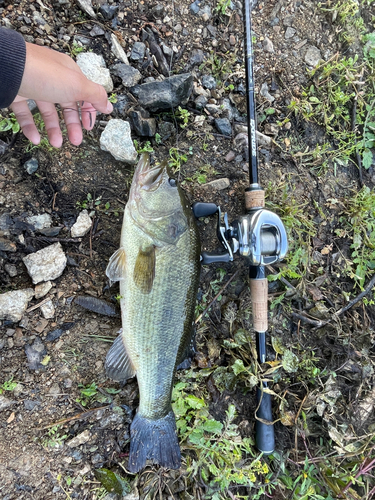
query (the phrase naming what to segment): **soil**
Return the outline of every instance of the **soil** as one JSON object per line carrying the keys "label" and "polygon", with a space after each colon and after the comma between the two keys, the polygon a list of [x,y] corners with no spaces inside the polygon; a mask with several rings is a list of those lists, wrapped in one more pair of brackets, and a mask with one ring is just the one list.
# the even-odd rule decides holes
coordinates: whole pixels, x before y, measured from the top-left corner
{"label": "soil", "polygon": [[[18,383],[13,391],[4,391],[3,396],[13,402],[0,412],[0,497],[4,499],[98,499],[98,484],[93,471],[101,467],[114,468],[120,463],[126,465],[130,422],[137,405],[137,384],[133,381],[122,387],[106,378],[103,367],[110,340],[114,338],[121,326],[119,317],[108,317],[81,308],[73,300],[78,295],[89,295],[116,305],[117,286],[109,287],[104,271],[111,255],[119,246],[122,212],[127,200],[133,169],[100,150],[98,138],[108,117],[100,117],[93,131],[85,134],[82,146],[74,147],[65,139],[61,149],[31,148],[21,133],[0,158],[0,215],[8,214],[18,223],[8,237],[16,245],[16,252],[0,252],[1,292],[33,287],[21,258],[59,240],[69,260],[61,277],[53,281],[53,286],[47,296],[53,300],[55,316],[45,320],[38,306],[44,299],[33,299],[20,323],[0,322],[0,384],[10,380]],[[244,111],[243,30],[238,1],[228,16],[214,13],[215,0],[204,2],[212,7],[212,16],[207,22],[190,11],[190,4],[179,0],[158,2],[164,6],[164,15],[156,19],[152,12],[155,2],[110,2],[118,6],[117,26],[99,16],[98,21],[91,20],[75,3],[43,0],[0,2],[0,18],[28,37],[28,40],[70,53],[73,47],[73,37],[88,40],[86,48],[103,55],[109,68],[114,62],[106,36],[93,37],[89,34],[94,25],[101,26],[107,35],[114,31],[123,42],[126,53],[140,39],[140,29],[146,23],[155,28],[162,41],[177,53],[171,72],[193,71],[197,83],[203,74],[211,73],[213,53],[230,67],[221,97],[229,97],[240,112],[231,124],[237,127],[246,122],[241,113]],[[254,46],[257,110],[260,117],[271,104],[259,92],[265,82],[274,100],[275,113],[262,120],[257,129],[268,135],[270,126],[282,122],[289,115],[291,127],[278,127],[277,144],[298,143],[301,152],[328,140],[323,130],[291,115],[286,106],[310,83],[304,56],[308,47],[317,47],[326,61],[337,52],[348,55],[352,49],[338,41],[337,30],[329,17],[317,9],[316,1],[271,0],[257,3],[253,9],[253,30],[257,39]],[[294,311],[302,312],[321,299],[313,298],[318,288],[327,306],[336,310],[345,305],[340,289],[352,291],[353,285],[341,279],[331,256],[320,250],[334,244],[345,254],[349,245],[334,236],[339,214],[331,199],[344,199],[358,190],[358,172],[354,167],[340,166],[321,175],[288,152],[288,147],[276,146],[276,137],[272,149],[259,146],[259,177],[267,189],[268,200],[279,203],[284,189],[307,213],[319,217],[315,205],[325,207],[329,215],[312,237],[320,265],[327,269],[326,280],[314,281],[319,275],[318,264],[312,265],[306,293],[297,294],[291,302]],[[282,338],[286,347],[298,344],[302,356],[312,349],[322,370],[335,371],[342,396],[330,422],[351,427],[358,435],[367,432],[374,419],[373,414],[365,422],[357,418],[358,410],[372,388],[375,354],[373,349],[375,315],[372,307],[360,304],[342,316],[341,333],[329,325],[320,330],[292,318],[291,311],[279,306],[271,312],[270,333]],[[152,138],[156,157],[162,160],[176,146],[187,158],[178,177],[191,201],[216,202],[232,221],[244,213],[244,191],[249,181],[245,150],[234,141],[235,131],[231,137],[222,137],[210,123],[200,129],[191,123],[197,117],[206,113],[195,108],[193,95],[186,107],[190,110],[190,124],[158,145]],[[192,367],[197,370],[234,361],[229,351],[221,345],[232,336],[225,309],[250,310],[247,263],[236,257],[234,263],[206,267],[201,271],[200,298],[207,293],[207,304],[215,296],[209,284],[219,276],[218,268],[226,270],[221,286],[239,269],[238,277],[225,289],[220,302],[213,303],[203,333],[198,329],[197,354]],[[239,416],[236,421],[246,436],[254,435],[255,392],[245,394],[240,389],[220,393],[211,379],[207,395],[212,417],[222,420],[229,402],[235,404]],[[306,380],[280,380],[272,389],[289,400],[289,410],[300,411],[307,398],[311,407],[316,406],[318,389],[312,390],[307,375]],[[301,461],[307,451],[298,440],[294,428],[276,424],[277,449],[284,453],[294,449]],[[54,226],[61,226],[58,236],[47,237],[31,231],[22,223],[27,216],[50,213]],[[40,338],[50,359],[43,370],[30,370],[24,347]],[[87,209],[92,212],[92,230],[84,238],[70,239],[70,230],[87,199]],[[203,251],[218,248],[214,220],[199,222]],[[226,177],[231,187],[217,191],[198,184],[193,175],[210,165],[207,181]],[[327,423],[315,414],[315,424],[312,426],[311,447],[321,436],[328,441]],[[33,156],[40,164],[36,174],[29,175],[22,166]],[[142,77],[158,76],[157,68],[131,63],[142,72]],[[191,64],[193,50],[203,49],[205,66]],[[82,388],[94,383],[98,386],[94,398],[83,398]],[[277,297],[285,287],[280,282],[270,283],[270,294]],[[119,95],[128,94],[120,79],[115,78],[115,93]],[[86,431],[86,442],[75,447],[70,440]],[[47,342],[47,335],[60,328],[64,330],[59,339]],[[364,174],[364,181],[371,188],[374,186],[372,169]],[[33,19],[38,10],[48,23],[41,27]],[[266,37],[273,42],[274,52],[265,52],[264,41]],[[285,39],[285,30],[291,26],[297,31],[292,39]],[[4,265],[15,265],[17,274],[11,278]],[[157,121],[173,121],[166,115],[156,115]],[[251,319],[242,319],[242,325],[251,330]],[[8,132],[0,135],[5,142],[12,139]],[[230,162],[225,159],[232,150],[236,158]],[[173,498],[186,498],[176,491]],[[92,2],[96,10],[102,2]],[[270,345],[270,358],[276,356]]]}

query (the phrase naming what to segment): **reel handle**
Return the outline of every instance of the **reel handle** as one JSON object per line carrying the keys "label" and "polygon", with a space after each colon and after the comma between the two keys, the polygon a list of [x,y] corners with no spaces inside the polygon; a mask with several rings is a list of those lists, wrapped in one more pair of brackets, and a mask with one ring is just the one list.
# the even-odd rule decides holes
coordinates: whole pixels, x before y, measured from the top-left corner
{"label": "reel handle", "polygon": [[[255,437],[256,445],[259,451],[263,452],[263,454],[268,455],[274,451],[275,447],[275,441],[274,428],[272,422],[273,421],[272,412],[271,395],[264,392],[263,393],[259,387],[257,389],[257,401],[260,405],[256,415],[260,419],[270,422],[268,425],[256,419],[255,430]],[[267,389],[267,384],[265,381],[262,386]]]}

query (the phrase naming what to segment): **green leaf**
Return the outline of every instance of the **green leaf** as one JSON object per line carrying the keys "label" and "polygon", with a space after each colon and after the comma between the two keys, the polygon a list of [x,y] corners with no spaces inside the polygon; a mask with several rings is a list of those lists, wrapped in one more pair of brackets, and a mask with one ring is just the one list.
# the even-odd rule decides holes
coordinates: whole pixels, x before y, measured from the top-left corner
{"label": "green leaf", "polygon": [[233,365],[232,366],[233,372],[234,372],[236,376],[241,373],[247,370],[245,368],[242,360],[237,359]]}
{"label": "green leaf", "polygon": [[372,164],[372,158],[373,156],[372,151],[368,150],[365,150],[363,154],[363,158],[362,160],[363,166],[366,170],[370,168]]}
{"label": "green leaf", "polygon": [[202,426],[204,430],[210,433],[219,434],[221,431],[223,427],[223,425],[221,422],[214,420],[207,420]]}
{"label": "green leaf", "polygon": [[298,365],[299,361],[297,356],[291,351],[287,349],[284,352],[282,361],[282,365],[284,369],[287,373],[292,373],[297,371],[298,369]]}
{"label": "green leaf", "polygon": [[317,104],[321,102],[320,101],[317,97],[313,96],[312,95],[309,99],[310,102],[317,103]]}
{"label": "green leaf", "polygon": [[130,492],[131,488],[127,481],[123,478],[117,474],[112,471],[102,468],[104,469],[98,469],[94,471],[95,476],[97,479],[109,493],[113,492],[119,495],[123,495]]}
{"label": "green leaf", "polygon": [[204,400],[197,397],[193,395],[188,395],[185,400],[187,404],[189,404],[190,407],[194,409],[199,409],[204,407],[205,405],[205,404]]}

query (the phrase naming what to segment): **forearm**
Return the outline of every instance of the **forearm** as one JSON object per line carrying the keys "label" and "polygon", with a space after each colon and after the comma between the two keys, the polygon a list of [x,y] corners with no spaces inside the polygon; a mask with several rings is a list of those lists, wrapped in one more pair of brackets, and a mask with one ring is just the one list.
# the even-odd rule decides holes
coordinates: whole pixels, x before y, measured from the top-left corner
{"label": "forearm", "polygon": [[22,36],[18,33],[12,30],[4,28],[0,28],[0,109],[8,106],[12,103],[20,88],[25,66],[26,52],[25,42]]}

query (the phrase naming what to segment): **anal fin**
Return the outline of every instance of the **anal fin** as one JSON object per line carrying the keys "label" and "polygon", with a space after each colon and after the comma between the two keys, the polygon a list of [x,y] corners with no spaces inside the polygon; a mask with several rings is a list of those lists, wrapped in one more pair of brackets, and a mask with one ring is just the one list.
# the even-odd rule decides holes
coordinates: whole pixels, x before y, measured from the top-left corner
{"label": "anal fin", "polygon": [[125,381],[135,376],[136,372],[135,368],[130,359],[126,351],[123,341],[121,333],[115,340],[113,344],[107,354],[105,364],[106,373],[108,377],[114,380],[119,381]]}

